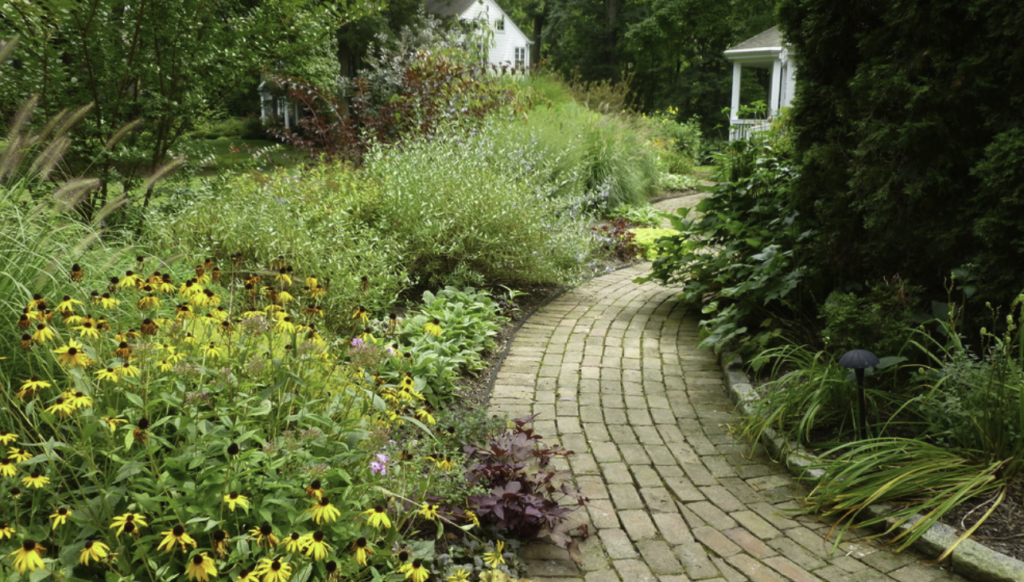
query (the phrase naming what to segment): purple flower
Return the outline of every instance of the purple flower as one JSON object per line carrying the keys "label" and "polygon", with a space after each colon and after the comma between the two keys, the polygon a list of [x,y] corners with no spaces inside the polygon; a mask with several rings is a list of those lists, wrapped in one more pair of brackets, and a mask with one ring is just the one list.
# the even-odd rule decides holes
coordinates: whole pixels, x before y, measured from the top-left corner
{"label": "purple flower", "polygon": [[351,341],[351,346],[357,348],[363,345],[364,344],[364,340],[360,338],[353,338]]}
{"label": "purple flower", "polygon": [[382,454],[376,454],[377,461],[370,462],[371,471],[375,474],[386,475],[386,465],[389,459],[386,455]]}

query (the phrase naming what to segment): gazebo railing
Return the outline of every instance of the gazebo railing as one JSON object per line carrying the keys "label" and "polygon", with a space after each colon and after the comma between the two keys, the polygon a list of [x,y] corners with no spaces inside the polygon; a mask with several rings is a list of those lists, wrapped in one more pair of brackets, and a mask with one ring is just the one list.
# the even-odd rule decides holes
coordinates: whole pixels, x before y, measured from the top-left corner
{"label": "gazebo railing", "polygon": [[764,132],[769,130],[771,126],[771,119],[730,119],[729,141],[748,139],[753,134]]}

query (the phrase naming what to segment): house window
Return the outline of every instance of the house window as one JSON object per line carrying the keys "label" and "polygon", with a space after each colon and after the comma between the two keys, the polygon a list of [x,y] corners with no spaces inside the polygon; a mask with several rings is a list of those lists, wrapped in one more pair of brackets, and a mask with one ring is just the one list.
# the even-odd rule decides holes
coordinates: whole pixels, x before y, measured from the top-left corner
{"label": "house window", "polygon": [[504,17],[502,17],[495,21],[495,26],[497,31],[504,31],[505,29],[505,24]]}
{"label": "house window", "polygon": [[517,67],[521,67],[525,66],[526,51],[526,47],[515,47],[515,54],[514,65]]}

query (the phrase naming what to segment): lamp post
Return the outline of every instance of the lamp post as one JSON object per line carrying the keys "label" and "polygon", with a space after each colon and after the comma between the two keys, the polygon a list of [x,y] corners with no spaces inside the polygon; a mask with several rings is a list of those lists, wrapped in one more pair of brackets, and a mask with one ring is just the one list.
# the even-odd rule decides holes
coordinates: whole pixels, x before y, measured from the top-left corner
{"label": "lamp post", "polygon": [[866,396],[863,385],[864,369],[877,366],[880,362],[879,358],[871,352],[866,350],[858,349],[849,351],[842,356],[839,361],[839,365],[855,371],[858,388],[859,412],[858,437],[860,437],[861,429],[867,434],[866,411]]}

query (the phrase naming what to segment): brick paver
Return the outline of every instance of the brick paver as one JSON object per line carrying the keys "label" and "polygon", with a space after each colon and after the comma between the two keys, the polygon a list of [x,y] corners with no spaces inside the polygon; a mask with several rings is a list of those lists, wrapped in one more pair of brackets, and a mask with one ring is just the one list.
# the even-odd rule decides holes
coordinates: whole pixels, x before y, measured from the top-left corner
{"label": "brick paver", "polygon": [[[651,283],[639,285],[632,280],[649,272],[649,265],[640,264],[594,279],[562,295],[527,320],[514,340],[493,388],[490,410],[518,416],[541,413],[534,427],[546,437],[576,451],[566,466],[591,500],[588,508],[576,512],[574,520],[587,525],[590,536],[582,545],[583,564],[575,564],[564,550],[528,547],[525,556],[533,582],[684,582],[692,580],[814,581],[964,581],[911,553],[894,554],[872,542],[845,543],[834,553],[824,537],[828,530],[812,519],[785,513],[804,490],[783,467],[770,461],[759,446],[751,454],[749,444],[735,441],[728,427],[733,411],[715,355],[697,348],[699,315],[674,300],[678,291]],[[697,203],[698,196],[659,202],[663,211]]]}

